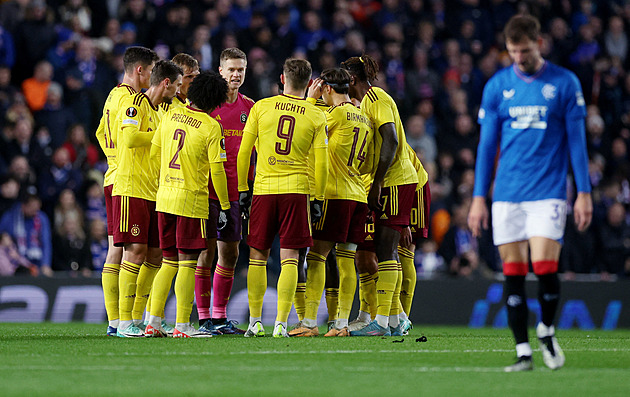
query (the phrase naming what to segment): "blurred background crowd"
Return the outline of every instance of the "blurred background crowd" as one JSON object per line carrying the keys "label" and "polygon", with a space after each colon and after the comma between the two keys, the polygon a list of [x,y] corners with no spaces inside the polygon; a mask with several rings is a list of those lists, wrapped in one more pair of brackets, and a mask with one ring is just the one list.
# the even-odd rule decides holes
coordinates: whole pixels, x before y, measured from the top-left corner
{"label": "blurred background crowd", "polygon": [[[68,273],[79,276],[97,276],[104,262],[107,246],[102,176],[107,167],[94,135],[108,91],[123,78],[122,55],[130,44],[154,48],[163,59],[184,51],[197,58],[202,69],[217,69],[219,52],[226,47],[239,47],[248,54],[248,72],[241,92],[255,100],[276,94],[283,60],[291,55],[310,60],[316,75],[350,57],[367,53],[379,61],[381,71],[376,82],[396,99],[409,141],[429,173],[432,196],[431,237],[419,245],[415,258],[419,276],[491,277],[502,269],[489,230],[481,239],[473,239],[465,224],[474,181],[474,165],[479,133],[476,117],[484,84],[498,70],[510,64],[501,32],[506,21],[515,13],[529,13],[539,18],[543,29],[543,57],[578,74],[589,107],[586,121],[590,178],[593,187],[594,221],[587,233],[578,233],[568,219],[561,261],[563,277],[613,280],[630,276],[630,165],[628,151],[630,136],[630,59],[628,52],[630,0],[302,0],[4,0],[0,2],[0,266],[0,275]],[[573,183],[568,179],[569,204],[575,198]]]}

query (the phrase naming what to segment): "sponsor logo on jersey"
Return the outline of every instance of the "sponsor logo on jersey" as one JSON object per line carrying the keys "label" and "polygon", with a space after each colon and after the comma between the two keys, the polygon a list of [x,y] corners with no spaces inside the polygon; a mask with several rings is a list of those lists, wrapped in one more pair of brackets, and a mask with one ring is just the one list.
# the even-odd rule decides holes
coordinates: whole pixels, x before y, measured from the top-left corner
{"label": "sponsor logo on jersey", "polygon": [[557,90],[555,86],[551,84],[545,84],[542,89],[541,92],[543,96],[546,100],[550,100],[556,97],[556,90]]}
{"label": "sponsor logo on jersey", "polygon": [[241,113],[240,118],[241,123],[245,124],[247,120],[247,114],[245,113]]}
{"label": "sponsor logo on jersey", "polygon": [[126,111],[126,115],[129,117],[135,117],[137,114],[137,109],[134,107],[129,107]]}
{"label": "sponsor logo on jersey", "polygon": [[577,91],[575,95],[576,95],[576,101],[578,106],[585,106],[585,101],[583,95],[584,94],[580,91]]}
{"label": "sponsor logo on jersey", "polygon": [[271,165],[275,165],[276,163],[276,158],[274,156],[270,156],[268,159],[268,163]]}
{"label": "sponsor logo on jersey", "polygon": [[511,89],[509,90],[503,90],[503,92],[502,92],[504,100],[508,100],[513,98],[515,94],[515,89]]}

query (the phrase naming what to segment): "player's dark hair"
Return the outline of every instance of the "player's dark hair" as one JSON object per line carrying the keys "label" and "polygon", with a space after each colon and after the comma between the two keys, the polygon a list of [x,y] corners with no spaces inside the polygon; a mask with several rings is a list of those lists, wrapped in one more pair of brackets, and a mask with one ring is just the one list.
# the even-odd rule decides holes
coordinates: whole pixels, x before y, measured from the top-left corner
{"label": "player's dark hair", "polygon": [[504,29],[504,33],[506,41],[514,43],[519,43],[527,39],[534,41],[536,41],[540,35],[541,31],[541,27],[539,21],[534,17],[530,15],[516,15],[509,20]]}
{"label": "player's dark hair", "polygon": [[233,47],[229,48],[227,48],[222,51],[220,57],[220,64],[222,65],[224,61],[226,61],[232,59],[243,59],[247,64],[247,57],[245,53],[241,50],[237,48]]}
{"label": "player's dark hair", "polygon": [[199,66],[197,59],[190,55],[185,53],[178,53],[172,58],[172,62],[173,62],[184,70],[188,69],[192,70],[198,68]]}
{"label": "player's dark hair", "polygon": [[365,81],[370,82],[376,80],[379,69],[378,63],[369,55],[364,54],[359,57],[352,57],[341,63],[341,67],[347,70],[359,81]]}
{"label": "player's dark hair", "polygon": [[180,75],[183,76],[183,70],[173,62],[168,60],[159,60],[155,65],[151,74],[150,81],[150,86],[158,86],[164,79],[168,78],[171,82],[175,82]]}
{"label": "player's dark hair", "polygon": [[191,103],[203,111],[209,112],[218,107],[227,100],[228,86],[227,82],[219,73],[212,71],[203,71],[196,77],[190,85],[187,96]]}
{"label": "player's dark hair", "polygon": [[125,72],[130,73],[137,64],[143,67],[146,67],[153,63],[158,61],[159,57],[156,52],[148,48],[137,46],[127,47],[123,56],[123,63]]}
{"label": "player's dark hair", "polygon": [[351,75],[347,70],[339,68],[330,68],[325,70],[321,73],[320,78],[327,84],[336,92],[340,94],[348,94],[349,90],[349,86],[351,79]]}
{"label": "player's dark hair", "polygon": [[283,69],[283,73],[288,84],[292,87],[299,90],[307,87],[312,75],[312,68],[310,62],[303,59],[289,58],[284,62]]}

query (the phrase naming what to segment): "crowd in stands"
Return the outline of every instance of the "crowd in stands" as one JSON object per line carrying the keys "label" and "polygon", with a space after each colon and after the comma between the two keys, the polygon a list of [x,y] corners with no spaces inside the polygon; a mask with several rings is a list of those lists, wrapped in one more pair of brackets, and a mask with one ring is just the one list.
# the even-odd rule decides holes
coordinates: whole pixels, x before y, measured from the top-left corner
{"label": "crowd in stands", "polygon": [[[630,57],[628,53],[629,0],[334,0],[0,0],[0,233],[0,275],[19,273],[52,275],[55,270],[83,276],[97,273],[103,264],[107,246],[102,178],[106,164],[93,136],[108,92],[122,78],[122,54],[130,44],[154,48],[163,59],[184,51],[198,59],[202,69],[217,69],[219,52],[225,47],[240,47],[248,56],[247,76],[241,92],[255,100],[277,94],[281,64],[289,56],[307,58],[312,64],[316,75],[350,57],[367,53],[381,64],[377,84],[396,98],[409,140],[429,173],[432,196],[431,237],[419,245],[416,259],[419,274],[429,277],[438,273],[466,277],[490,276],[502,268],[489,230],[481,239],[473,239],[465,224],[474,181],[475,156],[479,133],[476,117],[484,85],[497,70],[510,64],[501,32],[506,21],[516,13],[531,13],[540,19],[544,31],[542,53],[546,59],[574,71],[579,78],[589,107],[586,121],[590,176],[595,210],[593,224],[586,233],[578,233],[568,219],[560,268],[568,279],[579,273],[595,274],[605,281],[630,276],[630,165],[628,151],[630,138]],[[569,202],[575,197],[572,180],[568,180]]]}

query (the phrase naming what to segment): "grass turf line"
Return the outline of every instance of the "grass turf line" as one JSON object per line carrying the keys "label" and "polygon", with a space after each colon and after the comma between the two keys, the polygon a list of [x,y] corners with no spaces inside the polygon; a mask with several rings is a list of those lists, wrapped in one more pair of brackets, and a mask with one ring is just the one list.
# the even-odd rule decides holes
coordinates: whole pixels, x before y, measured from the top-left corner
{"label": "grass turf line", "polygon": [[[506,374],[500,370],[515,359],[512,337],[508,330],[416,326],[408,336],[403,337],[299,338],[273,339],[269,327],[265,338],[244,338],[240,336],[222,336],[206,339],[124,339],[104,336],[106,325],[75,323],[4,324],[0,325],[0,392],[3,396],[24,395],[71,396],[108,396],[125,394],[195,396],[214,394],[273,396],[297,393],[310,396],[351,395],[370,395],[515,396],[536,394],[572,397],[586,395],[626,396],[628,392],[627,374],[630,367],[630,330],[604,331],[558,331],[559,341],[567,357],[565,367],[557,371],[548,370],[544,365],[532,329],[530,335],[534,352],[535,370],[528,373]],[[427,343],[415,342],[422,335],[427,336]]]}

